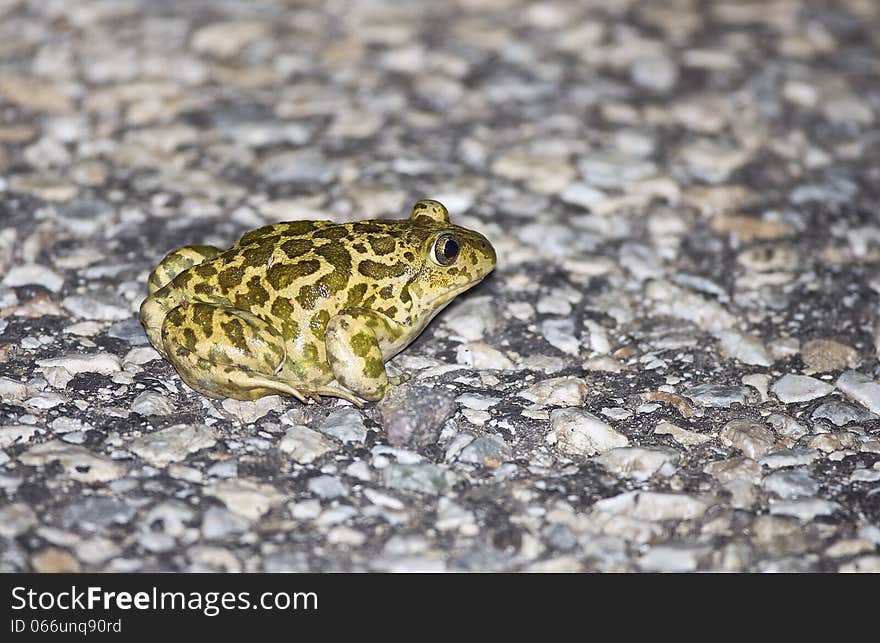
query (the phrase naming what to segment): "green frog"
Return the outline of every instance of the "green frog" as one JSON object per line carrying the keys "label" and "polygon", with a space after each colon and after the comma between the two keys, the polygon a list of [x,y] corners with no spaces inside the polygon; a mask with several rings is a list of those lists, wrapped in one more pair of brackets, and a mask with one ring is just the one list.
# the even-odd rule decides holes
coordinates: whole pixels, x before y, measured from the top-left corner
{"label": "green frog", "polygon": [[210,397],[250,400],[273,394],[288,395],[304,402],[324,395],[342,398],[362,407],[362,400],[379,401],[391,386],[406,380],[408,376],[389,377],[384,364],[413,341],[426,326],[453,298],[482,281],[496,266],[495,248],[480,233],[450,224],[447,208],[435,200],[418,200],[408,219],[336,223],[329,221],[294,221],[269,225],[248,233],[226,251],[210,246],[186,246],[170,252],[149,275],[149,295],[139,310],[150,343],[171,362],[188,386]]}

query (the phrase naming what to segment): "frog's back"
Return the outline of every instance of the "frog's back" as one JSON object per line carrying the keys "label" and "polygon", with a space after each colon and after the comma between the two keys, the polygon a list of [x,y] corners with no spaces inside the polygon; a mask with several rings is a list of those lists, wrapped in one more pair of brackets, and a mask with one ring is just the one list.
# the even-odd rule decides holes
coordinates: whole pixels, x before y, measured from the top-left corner
{"label": "frog's back", "polygon": [[298,336],[307,330],[320,338],[329,318],[343,309],[369,304],[393,316],[402,315],[404,311],[392,301],[394,289],[388,285],[410,269],[404,262],[413,255],[396,256],[405,221],[377,220],[340,223],[328,221],[298,221],[273,224],[248,233],[230,248],[215,258],[192,268],[190,278],[185,285],[191,299],[215,302],[251,313],[276,326],[289,338]]}
{"label": "frog's back", "polygon": [[328,220],[317,220],[315,221],[293,221],[270,224],[249,232],[244,235],[229,249],[232,250],[268,239],[278,240],[282,237],[308,237],[314,232],[329,227],[341,225]]}

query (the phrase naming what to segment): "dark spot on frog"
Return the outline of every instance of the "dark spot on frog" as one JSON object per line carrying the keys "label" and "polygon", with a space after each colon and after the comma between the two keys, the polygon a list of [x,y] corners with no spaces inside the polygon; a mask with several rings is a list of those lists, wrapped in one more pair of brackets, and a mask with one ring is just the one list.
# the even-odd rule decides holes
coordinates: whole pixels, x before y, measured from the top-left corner
{"label": "dark spot on frog", "polygon": [[393,295],[393,286],[389,284],[379,290],[379,297],[385,299],[390,299]]}
{"label": "dark spot on frog", "polygon": [[317,231],[311,236],[316,239],[326,239],[334,241],[337,241],[344,238],[348,235],[348,231],[346,227],[341,225],[331,226]]}
{"label": "dark spot on frog", "polygon": [[415,260],[415,255],[410,251],[405,251],[404,256],[405,260],[411,262]]}
{"label": "dark spot on frog", "polygon": [[378,255],[385,255],[393,252],[396,248],[396,242],[394,238],[388,235],[369,235],[367,240],[373,252]]}
{"label": "dark spot on frog", "polygon": [[380,378],[383,373],[385,373],[385,367],[380,357],[370,357],[365,359],[364,370],[364,375],[371,379],[375,379]]}
{"label": "dark spot on frog", "polygon": [[185,270],[174,278],[171,284],[171,289],[184,289],[194,276],[193,272],[189,270]]}
{"label": "dark spot on frog", "polygon": [[349,342],[355,354],[365,359],[369,356],[371,350],[377,346],[376,338],[364,332],[358,332],[352,336]]}
{"label": "dark spot on frog", "polygon": [[383,224],[375,221],[363,221],[351,223],[351,227],[352,231],[358,234],[380,233],[385,231]]}
{"label": "dark spot on frog", "polygon": [[[218,272],[212,262],[204,262],[194,267],[193,270],[200,278],[206,279],[212,277]],[[198,289],[198,284],[195,288]]]}
{"label": "dark spot on frog", "polygon": [[273,264],[266,272],[266,280],[275,291],[284,289],[296,280],[312,274],[318,270],[321,264],[318,260],[305,260],[292,263],[285,263],[281,262]]}
{"label": "dark spot on frog", "polygon": [[319,354],[317,347],[311,343],[307,343],[302,346],[301,351],[302,357],[302,361],[309,363],[317,363]]}
{"label": "dark spot on frog", "polygon": [[237,348],[243,351],[247,351],[247,346],[244,334],[244,330],[243,323],[237,318],[233,318],[226,322],[221,322],[220,325],[224,332],[228,341]]}
{"label": "dark spot on frog", "polygon": [[262,285],[261,280],[258,276],[253,276],[248,283],[248,297],[252,306],[262,306],[269,300],[270,296],[268,292]]}
{"label": "dark spot on frog", "polygon": [[287,320],[292,315],[294,308],[290,300],[284,297],[276,297],[271,306],[271,314],[276,318]]}
{"label": "dark spot on frog", "polygon": [[352,267],[351,257],[348,251],[343,247],[333,244],[325,244],[316,248],[314,252],[325,259],[334,268],[332,272],[321,277],[318,284],[323,284],[330,293],[335,293],[341,291],[347,286]]}
{"label": "dark spot on frog", "polygon": [[294,299],[299,303],[302,308],[308,310],[312,310],[315,306],[318,300],[330,296],[325,284],[319,283],[317,284],[311,284],[301,287],[298,294]]}
{"label": "dark spot on frog", "polygon": [[187,349],[191,351],[195,350],[197,343],[197,339],[194,331],[190,328],[184,328],[183,332],[184,340],[184,345]]}
{"label": "dark spot on frog", "polygon": [[199,326],[204,336],[208,337],[212,334],[213,330],[214,314],[216,309],[212,306],[203,304],[200,304],[191,306],[191,315],[193,323]]}
{"label": "dark spot on frog", "polygon": [[348,290],[348,297],[343,308],[349,308],[358,306],[362,303],[363,297],[366,292],[367,288],[366,284],[358,283]]}
{"label": "dark spot on frog", "polygon": [[240,238],[237,244],[239,246],[247,245],[267,235],[272,233],[274,226],[268,225],[270,226],[264,226],[255,230],[248,232]]}
{"label": "dark spot on frog", "polygon": [[274,254],[275,246],[271,243],[264,242],[258,244],[254,244],[242,251],[243,260],[244,266],[261,266],[267,264],[268,260]]}
{"label": "dark spot on frog", "polygon": [[291,259],[295,259],[304,255],[311,251],[314,245],[312,241],[308,239],[289,239],[279,246],[282,251]]}
{"label": "dark spot on frog", "polygon": [[226,268],[220,272],[217,277],[217,281],[223,293],[226,294],[231,289],[240,284],[243,278],[244,272],[244,266],[240,265],[234,265]]}
{"label": "dark spot on frog", "polygon": [[208,295],[212,295],[215,289],[211,282],[205,281],[194,284],[193,290],[195,294]]}
{"label": "dark spot on frog", "polygon": [[406,265],[400,262],[389,264],[382,263],[369,260],[362,260],[358,266],[358,272],[368,278],[378,280],[398,277],[402,275],[406,272]]}

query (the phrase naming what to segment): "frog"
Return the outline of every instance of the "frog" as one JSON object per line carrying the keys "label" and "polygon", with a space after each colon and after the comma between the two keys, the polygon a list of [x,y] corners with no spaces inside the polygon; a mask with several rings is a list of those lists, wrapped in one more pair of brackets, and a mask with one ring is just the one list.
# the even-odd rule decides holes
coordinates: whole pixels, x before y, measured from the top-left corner
{"label": "frog", "polygon": [[408,346],[454,298],[481,282],[496,267],[496,251],[481,233],[451,223],[447,208],[437,200],[425,199],[415,202],[408,219],[373,219],[339,223],[328,220],[303,220],[274,223],[246,233],[226,251],[210,245],[189,245],[170,251],[149,274],[148,295],[140,306],[140,318],[151,345],[172,365],[188,387],[211,398],[253,400],[270,395],[290,396],[304,403],[326,396],[341,398],[359,407],[382,399],[391,387],[409,380],[409,374],[390,376],[385,364]]}

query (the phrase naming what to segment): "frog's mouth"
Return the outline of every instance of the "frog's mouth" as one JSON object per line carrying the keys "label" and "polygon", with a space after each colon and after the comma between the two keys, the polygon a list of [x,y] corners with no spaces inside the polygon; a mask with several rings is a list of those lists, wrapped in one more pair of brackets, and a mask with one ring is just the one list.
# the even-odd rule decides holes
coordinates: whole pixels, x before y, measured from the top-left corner
{"label": "frog's mouth", "polygon": [[436,316],[446,307],[450,304],[455,297],[479,283],[485,276],[485,275],[465,283],[453,290],[442,294],[429,301],[425,308],[430,312],[420,317],[418,321],[411,327],[411,332],[407,334],[405,340],[399,343],[391,345],[386,351],[383,351],[383,359],[386,361],[391,358],[409,345]]}
{"label": "frog's mouth", "polygon": [[429,301],[429,308],[435,308],[432,318],[450,303],[454,299],[459,295],[474,287],[484,279],[486,275],[484,275],[469,281],[454,289],[441,294]]}

